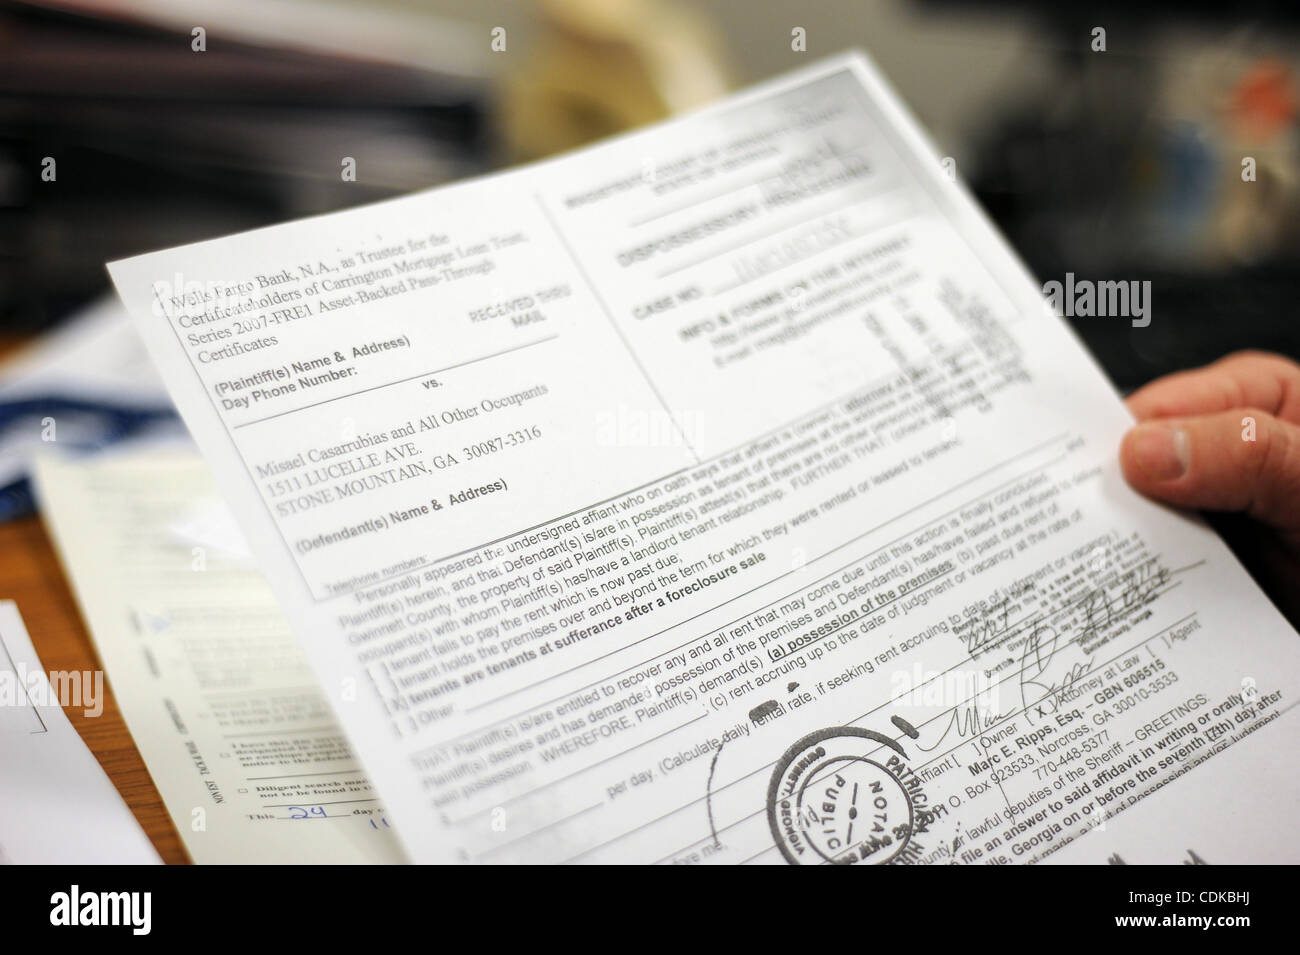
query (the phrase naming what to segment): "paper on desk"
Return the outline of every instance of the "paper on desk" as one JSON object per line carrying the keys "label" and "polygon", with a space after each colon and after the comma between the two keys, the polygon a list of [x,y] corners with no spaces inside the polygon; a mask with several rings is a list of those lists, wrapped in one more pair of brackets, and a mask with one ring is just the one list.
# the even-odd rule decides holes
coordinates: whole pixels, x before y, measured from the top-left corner
{"label": "paper on desk", "polygon": [[116,299],[108,297],[95,302],[0,365],[0,521],[31,509],[25,484],[31,456],[42,451],[57,450],[68,452],[93,450],[112,443],[189,442],[172,409],[171,402],[127,314]]}
{"label": "paper on desk", "polygon": [[195,452],[156,450],[113,454],[77,462],[45,456],[37,459],[36,476],[43,515],[53,535],[127,723],[193,860],[199,863],[347,863],[404,861],[380,802],[359,767],[269,589],[243,549],[242,539],[213,488],[209,471]]}
{"label": "paper on desk", "polygon": [[95,713],[102,704],[102,678],[97,685],[91,672],[60,675],[52,684],[37,655],[14,601],[0,601],[0,862],[24,864],[159,864],[156,851],[117,791],[63,712],[61,700]]}
{"label": "paper on desk", "polygon": [[[1218,820],[1200,810],[1254,782],[1215,757],[1229,745],[1255,764],[1293,752],[1300,692],[1300,641],[1212,532],[1138,496],[1121,479],[1115,452],[1131,421],[1117,395],[869,63],[852,55],[807,68],[681,118],[534,166],[393,201],[114,263],[110,273],[416,860],[715,862],[1029,862],[1071,846],[1097,861],[1128,846],[1077,837],[1149,805],[1193,845]],[[1229,861],[1249,861],[1267,836],[1294,862],[1300,841],[1262,817]],[[1277,800],[1294,806],[1296,787],[1281,780]],[[175,294],[178,273],[203,294]]]}
{"label": "paper on desk", "polygon": [[0,401],[58,393],[84,398],[163,407],[172,404],[165,388],[126,312],[116,298],[108,296],[96,301],[0,365]]}

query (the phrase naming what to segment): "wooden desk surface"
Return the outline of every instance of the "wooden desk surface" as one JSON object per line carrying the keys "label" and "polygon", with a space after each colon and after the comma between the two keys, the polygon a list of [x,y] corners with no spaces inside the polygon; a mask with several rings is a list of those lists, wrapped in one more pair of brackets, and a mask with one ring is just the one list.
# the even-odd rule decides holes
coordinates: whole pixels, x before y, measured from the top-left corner
{"label": "wooden desk surface", "polygon": [[[100,670],[99,662],[60,563],[39,516],[0,524],[0,599],[14,599],[45,670]],[[116,704],[110,681],[106,674],[104,709],[99,717],[86,717],[80,707],[65,708],[64,712],[124,798],[162,858],[166,863],[188,863],[189,857]],[[20,342],[0,339],[0,359]]]}

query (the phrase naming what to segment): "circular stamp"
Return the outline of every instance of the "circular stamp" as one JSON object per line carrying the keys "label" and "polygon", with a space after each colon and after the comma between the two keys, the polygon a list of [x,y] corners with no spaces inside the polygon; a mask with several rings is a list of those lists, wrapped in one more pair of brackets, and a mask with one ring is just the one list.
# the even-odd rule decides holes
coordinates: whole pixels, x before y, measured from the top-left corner
{"label": "circular stamp", "polygon": [[768,818],[774,840],[789,864],[882,864],[912,861],[923,854],[916,837],[926,831],[930,810],[919,780],[907,765],[907,753],[897,741],[878,733],[854,727],[833,727],[806,735],[791,746],[777,763],[769,785],[767,803]]}

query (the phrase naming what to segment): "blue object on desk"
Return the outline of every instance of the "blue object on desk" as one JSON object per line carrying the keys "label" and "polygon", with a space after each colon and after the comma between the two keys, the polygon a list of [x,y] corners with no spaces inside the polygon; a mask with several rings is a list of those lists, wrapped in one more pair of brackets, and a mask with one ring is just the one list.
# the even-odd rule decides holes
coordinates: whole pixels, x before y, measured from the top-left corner
{"label": "blue object on desk", "polygon": [[[0,401],[0,454],[5,453],[16,431],[25,427],[31,428],[29,434],[40,434],[46,427],[45,419],[52,419],[54,428],[54,444],[78,452],[91,452],[139,435],[155,425],[177,419],[174,409],[131,406],[104,401],[54,395]],[[35,512],[35,503],[28,478],[24,476],[0,488],[0,524]]]}

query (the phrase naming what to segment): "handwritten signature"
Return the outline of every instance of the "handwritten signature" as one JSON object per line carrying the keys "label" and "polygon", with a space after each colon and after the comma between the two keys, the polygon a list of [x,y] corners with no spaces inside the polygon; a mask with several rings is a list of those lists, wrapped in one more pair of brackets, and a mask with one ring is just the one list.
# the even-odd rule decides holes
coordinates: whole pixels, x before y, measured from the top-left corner
{"label": "handwritten signature", "polygon": [[1109,585],[1099,587],[1087,593],[1079,604],[1085,620],[1080,629],[1080,644],[1086,644],[1091,642],[1114,623],[1116,619],[1139,607],[1152,602],[1158,598],[1162,589],[1170,580],[1171,572],[1152,557],[1116,577],[1117,592],[1112,595]]}
{"label": "handwritten signature", "polygon": [[967,652],[973,656],[978,650],[996,643],[1009,632],[1011,627],[1010,612],[1010,596],[998,603],[991,612],[978,620],[971,622],[966,632],[960,635]]}
{"label": "handwritten signature", "polygon": [[1021,654],[1020,691],[1024,711],[1030,720],[1055,714],[1071,696],[1071,692],[1091,671],[1096,655],[1089,655],[1072,663],[1052,679],[1047,674],[1058,654],[1067,647],[1076,646],[1080,651],[1102,640],[1109,629],[1139,608],[1155,601],[1164,591],[1173,574],[1155,557],[1150,557],[1084,594],[1077,603],[1082,619],[1074,639],[1066,639],[1057,627],[1046,621],[1060,614],[1048,614],[1036,622],[1027,637]]}
{"label": "handwritten signature", "polygon": [[1090,672],[1095,657],[1091,656],[1070,665],[1059,679],[1053,682],[1044,676],[1059,650],[1070,645],[1071,641],[1062,641],[1060,632],[1050,624],[1040,623],[1032,631],[1026,641],[1021,657],[1020,686],[1021,699],[1024,711],[1031,720],[1048,716],[1056,712],[1071,689]]}
{"label": "handwritten signature", "polygon": [[917,743],[917,749],[923,752],[929,752],[935,750],[951,735],[958,739],[963,739],[977,736],[1006,718],[1009,714],[998,714],[983,706],[977,701],[973,699],[950,709],[948,721],[939,737],[932,746],[923,746]]}

